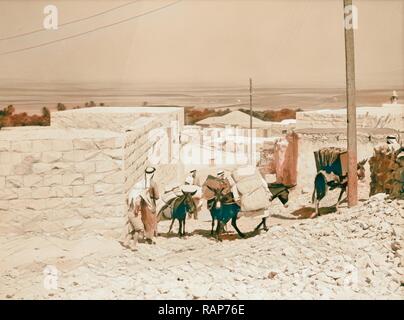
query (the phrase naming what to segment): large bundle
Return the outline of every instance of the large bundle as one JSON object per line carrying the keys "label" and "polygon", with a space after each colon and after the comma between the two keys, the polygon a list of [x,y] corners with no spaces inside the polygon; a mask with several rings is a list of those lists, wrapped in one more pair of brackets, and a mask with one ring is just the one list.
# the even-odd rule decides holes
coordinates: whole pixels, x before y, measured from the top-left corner
{"label": "large bundle", "polygon": [[396,150],[388,146],[381,146],[374,149],[374,155],[369,160],[371,175],[370,192],[370,196],[379,193],[388,193],[393,198],[404,199],[404,153],[403,148]]}
{"label": "large bundle", "polygon": [[257,169],[253,168],[241,168],[233,171],[232,176],[236,184],[237,189],[241,196],[241,211],[254,211],[266,209],[270,206],[270,194],[267,185],[265,181]]}
{"label": "large bundle", "polygon": [[183,196],[183,192],[195,193],[192,197],[198,199],[202,197],[201,187],[194,185],[185,185],[177,186],[179,185],[174,185],[166,188],[165,192],[161,195],[161,199],[157,203],[157,211],[159,214],[160,220],[168,219],[172,219],[172,212],[174,208],[174,200],[179,197]]}
{"label": "large bundle", "polygon": [[346,149],[342,148],[334,147],[326,147],[320,149],[314,153],[316,163],[317,171],[323,170],[328,173],[333,173],[339,176],[343,176],[347,175],[347,153]]}
{"label": "large bundle", "polygon": [[222,190],[222,194],[227,194],[231,192],[231,188],[230,183],[227,179],[223,179],[209,175],[206,180],[202,187],[202,193],[204,198],[209,200],[210,199],[214,198],[215,194],[213,190]]}

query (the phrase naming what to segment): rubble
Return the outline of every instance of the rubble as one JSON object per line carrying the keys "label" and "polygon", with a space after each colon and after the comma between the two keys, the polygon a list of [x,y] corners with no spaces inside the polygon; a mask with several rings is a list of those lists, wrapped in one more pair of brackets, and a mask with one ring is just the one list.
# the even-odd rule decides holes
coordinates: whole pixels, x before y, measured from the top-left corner
{"label": "rubble", "polygon": [[390,194],[391,198],[397,198],[404,199],[404,153],[398,144],[397,150],[391,146],[384,145],[374,149],[374,154],[369,161],[371,173],[370,195],[374,195],[381,192],[385,192]]}
{"label": "rubble", "polygon": [[[88,226],[83,231],[83,236],[68,240],[53,234],[46,236],[32,226],[39,222],[32,219],[29,233],[11,226],[19,219],[12,220],[6,216],[18,217],[15,212],[7,212],[2,215],[10,225],[8,229],[1,223],[0,248],[0,261],[2,273],[0,277],[0,298],[11,299],[86,299],[90,298],[109,299],[340,299],[403,299],[404,200],[389,200],[387,194],[377,194],[354,208],[341,207],[339,213],[326,214],[315,219],[296,220],[289,224],[274,225],[274,218],[269,218],[270,228],[268,232],[242,239],[218,243],[199,230],[209,230],[210,221],[190,220],[187,224],[187,232],[192,233],[185,239],[164,236],[170,221],[163,222],[159,229],[163,234],[153,246],[141,243],[135,253],[118,246],[115,240],[104,235],[95,235]],[[47,265],[54,265],[59,270],[57,290],[48,291],[43,286],[43,268]],[[247,229],[248,219],[240,218],[240,228]]]}

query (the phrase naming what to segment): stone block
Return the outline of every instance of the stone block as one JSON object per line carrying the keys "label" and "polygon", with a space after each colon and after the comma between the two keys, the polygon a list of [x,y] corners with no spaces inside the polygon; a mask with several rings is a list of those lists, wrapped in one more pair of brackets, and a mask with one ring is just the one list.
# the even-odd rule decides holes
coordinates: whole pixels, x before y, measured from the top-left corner
{"label": "stone block", "polygon": [[26,204],[26,208],[29,209],[37,211],[41,211],[47,209],[48,204],[46,203],[49,203],[51,199],[48,199],[48,201],[44,201],[43,199],[30,199]]}
{"label": "stone block", "polygon": [[49,186],[62,185],[63,181],[62,180],[62,175],[58,174],[53,174],[49,175],[44,175],[43,180],[43,186]]}
{"label": "stone block", "polygon": [[92,150],[97,149],[97,147],[95,143],[92,139],[74,139],[73,142],[73,148],[76,150]]}
{"label": "stone block", "polygon": [[32,197],[32,195],[31,188],[18,188],[20,189],[16,189],[18,196],[19,199],[31,199]]}
{"label": "stone block", "polygon": [[74,163],[64,162],[56,162],[51,164],[51,171],[48,173],[57,174],[61,174],[76,173],[75,166],[75,164]]}
{"label": "stone block", "polygon": [[120,148],[116,148],[118,149],[109,149],[103,150],[103,153],[108,156],[115,160],[122,160],[123,158],[123,150]]}
{"label": "stone block", "polygon": [[63,185],[68,186],[80,185],[84,183],[84,178],[83,174],[66,174],[62,176],[62,181]]}
{"label": "stone block", "polygon": [[87,160],[86,156],[88,152],[84,150],[73,150],[75,151],[71,151],[63,152],[63,161],[70,162],[81,162]]}
{"label": "stone block", "polygon": [[124,188],[122,184],[110,184],[100,183],[94,185],[94,193],[97,195],[115,194],[119,194],[124,192]]}
{"label": "stone block", "polygon": [[73,197],[81,197],[90,196],[94,194],[94,187],[91,185],[82,185],[78,186],[73,186]]}
{"label": "stone block", "polygon": [[81,162],[75,164],[75,168],[76,172],[81,173],[94,173],[95,171],[95,163],[93,162]]}
{"label": "stone block", "polygon": [[120,163],[118,163],[114,161],[97,161],[95,162],[96,168],[96,172],[99,173],[115,171],[119,170],[121,168],[119,164]]}
{"label": "stone block", "polygon": [[51,140],[36,140],[32,141],[32,152],[43,152],[52,151],[53,149],[53,141]]}
{"label": "stone block", "polygon": [[103,213],[104,211],[104,207],[109,206],[123,206],[121,205],[125,203],[125,198],[123,194],[118,194],[114,195],[108,195],[83,197],[82,202],[83,208],[94,208],[98,207]]}
{"label": "stone block", "polygon": [[20,153],[12,152],[0,152],[0,164],[17,164],[21,162],[22,161],[22,157]]}
{"label": "stone block", "polygon": [[48,187],[38,187],[36,188],[32,188],[32,198],[35,199],[45,199],[49,198],[50,194],[50,188]]}
{"label": "stone block", "polygon": [[117,138],[110,138],[106,139],[95,139],[94,142],[99,149],[112,149],[120,147],[123,145],[123,141],[121,141]]}
{"label": "stone block", "polygon": [[73,197],[73,187],[71,186],[51,186],[51,192],[50,190],[51,197],[62,198]]}
{"label": "stone block", "polygon": [[27,203],[31,200],[19,199],[13,199],[9,201],[9,209],[12,210],[21,210],[26,209],[27,205]]}
{"label": "stone block", "polygon": [[11,150],[11,142],[6,140],[0,140],[0,152],[7,152]]}
{"label": "stone block", "polygon": [[32,162],[28,161],[23,161],[19,164],[14,166],[13,169],[13,173],[16,175],[27,175],[32,174]]}
{"label": "stone block", "polygon": [[104,182],[107,183],[115,184],[118,183],[124,183],[124,174],[122,170],[109,174],[107,174],[104,179]]}
{"label": "stone block", "polygon": [[41,176],[33,174],[34,175],[27,175],[23,176],[23,180],[25,188],[26,187],[35,187],[42,186],[43,179]]}
{"label": "stone block", "polygon": [[41,163],[34,163],[32,166],[32,170],[33,174],[43,174],[48,172],[52,169],[52,165],[51,164]]}
{"label": "stone block", "polygon": [[73,142],[70,140],[64,139],[66,140],[53,140],[52,143],[52,150],[61,152],[73,150]]}
{"label": "stone block", "polygon": [[41,161],[45,163],[52,163],[60,161],[62,157],[62,153],[61,152],[51,151],[49,152],[43,152],[41,157]]}
{"label": "stone block", "polygon": [[11,151],[15,152],[19,152],[28,153],[32,151],[32,141],[28,141],[12,141],[11,146]]}
{"label": "stone block", "polygon": [[8,211],[10,207],[9,208],[9,204],[10,202],[6,200],[0,200],[0,211]]}
{"label": "stone block", "polygon": [[94,184],[99,183],[104,181],[105,175],[106,174],[96,173],[90,173],[92,174],[88,174],[84,175],[84,184]]}
{"label": "stone block", "polygon": [[41,161],[41,159],[42,153],[38,152],[36,153],[24,153],[22,156],[22,160],[23,162],[27,162],[36,163]]}
{"label": "stone block", "polygon": [[7,176],[6,179],[6,187],[9,188],[20,188],[24,186],[23,177],[24,176],[18,175],[14,176]]}
{"label": "stone block", "polygon": [[5,200],[7,200],[18,199],[18,195],[15,189],[6,188],[2,188],[1,190],[0,188],[0,199]]}
{"label": "stone block", "polygon": [[95,151],[86,151],[85,158],[86,161],[111,161],[111,156],[107,154],[102,150],[96,150],[98,151],[93,150]]}
{"label": "stone block", "polygon": [[[67,199],[61,198],[53,197],[51,198],[46,200],[45,209],[46,210],[61,210],[70,209],[70,208],[66,200]],[[50,218],[51,218],[54,216],[52,215]],[[53,187],[49,188],[52,189],[52,188]],[[52,190],[51,193],[53,192]]]}

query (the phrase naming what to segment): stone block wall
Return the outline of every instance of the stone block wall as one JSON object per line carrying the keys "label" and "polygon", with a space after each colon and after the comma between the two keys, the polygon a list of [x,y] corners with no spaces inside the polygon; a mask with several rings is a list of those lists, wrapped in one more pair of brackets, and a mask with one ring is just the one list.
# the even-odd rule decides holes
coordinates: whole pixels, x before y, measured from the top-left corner
{"label": "stone block wall", "polygon": [[[357,128],[386,128],[395,129],[399,131],[404,131],[404,106],[400,105],[387,105],[389,106],[377,107],[357,107]],[[311,111],[297,112],[296,117],[296,126],[298,129],[309,128],[346,128],[347,124],[346,117],[346,109],[340,109],[336,110],[323,110]]]}
{"label": "stone block wall", "polygon": [[41,128],[33,130],[5,130],[0,132],[0,210],[23,209],[46,212],[66,211],[66,214],[94,215],[97,213],[103,216],[121,216],[124,209],[123,184],[124,179],[123,168],[123,140],[121,135],[113,132],[94,130],[90,130]]}
{"label": "stone block wall", "polygon": [[71,128],[94,129],[100,129],[121,132],[126,131],[126,129],[135,125],[136,120],[140,118],[146,117],[158,119],[163,127],[170,127],[174,123],[178,124],[180,130],[183,128],[184,122],[184,112],[183,108],[177,107],[94,107],[92,108],[87,108],[70,110],[59,112],[55,112],[51,114],[51,126],[55,128]]}
{"label": "stone block wall", "polygon": [[124,137],[124,172],[125,176],[124,189],[125,195],[129,192],[136,182],[143,178],[144,170],[147,166],[152,165],[158,167],[155,178],[158,184],[164,186],[171,181],[177,179],[181,172],[181,166],[178,162],[172,163],[176,156],[172,146],[176,141],[184,125],[184,109],[180,107],[96,107],[92,108],[88,108],[52,113],[51,123],[52,127],[59,128],[89,128],[109,130],[123,133]]}
{"label": "stone block wall", "polygon": [[[178,162],[171,162],[172,156],[171,143],[178,137],[176,129],[168,129],[174,120],[180,128],[183,124],[183,108],[167,108],[167,113],[161,108],[139,108],[108,108],[105,107],[58,112],[52,113],[51,127],[10,128],[0,131],[0,210],[15,210],[19,212],[41,214],[46,221],[61,221],[62,226],[71,220],[80,225],[87,219],[98,219],[104,222],[106,229],[113,223],[123,220],[127,212],[126,195],[136,182],[143,178],[144,169],[151,164],[157,168],[156,180],[162,192],[166,184],[178,179],[181,170]],[[151,109],[151,113],[146,112]]]}
{"label": "stone block wall", "polygon": [[124,135],[124,157],[125,191],[127,195],[135,184],[144,178],[144,171],[147,166],[153,166],[157,168],[155,175],[155,180],[161,189],[163,190],[166,184],[177,179],[177,176],[180,172],[178,162],[172,162],[173,158],[169,156],[171,152],[171,148],[170,139],[167,128],[163,127],[159,119],[147,117],[137,119],[133,125],[127,129]]}

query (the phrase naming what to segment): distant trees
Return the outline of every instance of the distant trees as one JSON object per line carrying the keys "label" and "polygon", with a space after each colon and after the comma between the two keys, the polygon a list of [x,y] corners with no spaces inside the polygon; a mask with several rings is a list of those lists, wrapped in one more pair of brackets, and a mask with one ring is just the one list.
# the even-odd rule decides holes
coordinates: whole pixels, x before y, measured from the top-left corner
{"label": "distant trees", "polygon": [[206,118],[211,117],[218,116],[222,116],[231,112],[231,110],[230,109],[220,110],[216,111],[215,109],[201,108],[187,107],[185,109],[185,123],[188,125],[192,125]]}
{"label": "distant trees", "polygon": [[15,109],[13,105],[10,105],[8,106],[2,110],[0,110],[0,116],[8,116],[12,115],[15,111]]}
{"label": "distant trees", "polygon": [[57,111],[65,111],[66,110],[66,106],[62,103],[58,103],[57,106]]}
{"label": "distant trees", "polygon": [[[302,111],[302,109],[298,108],[296,109],[284,108],[280,110],[272,110],[256,111],[252,111],[252,116],[262,120],[265,121],[270,121],[279,122],[286,119],[296,119],[296,112]],[[249,115],[250,115],[250,111],[247,109],[239,109],[239,111],[243,112]]]}
{"label": "distant trees", "polygon": [[0,127],[23,126],[33,126],[37,125],[42,126],[48,126],[50,123],[50,112],[46,107],[42,108],[42,115],[29,115],[25,112],[21,113],[15,113],[15,109],[13,105],[9,105],[0,112]]}
{"label": "distant trees", "polygon": [[[4,127],[21,126],[50,126],[50,110],[46,107],[42,107],[40,115],[29,115],[25,112],[21,113],[15,113],[15,108],[12,104],[2,109],[0,107],[0,128]],[[61,103],[57,103],[56,107],[57,111],[62,111],[67,110],[66,104]],[[85,103],[84,107],[94,107],[98,105],[94,101],[90,101]],[[77,106],[72,109],[78,109],[82,108],[81,106]],[[104,103],[100,103],[99,106],[104,106]]]}
{"label": "distant trees", "polygon": [[48,108],[47,107],[43,107],[42,110],[42,116],[45,117],[50,117],[50,112]]}
{"label": "distant trees", "polygon": [[86,108],[91,107],[95,107],[96,105],[97,104],[93,101],[89,101],[91,102],[86,102],[85,105]]}

